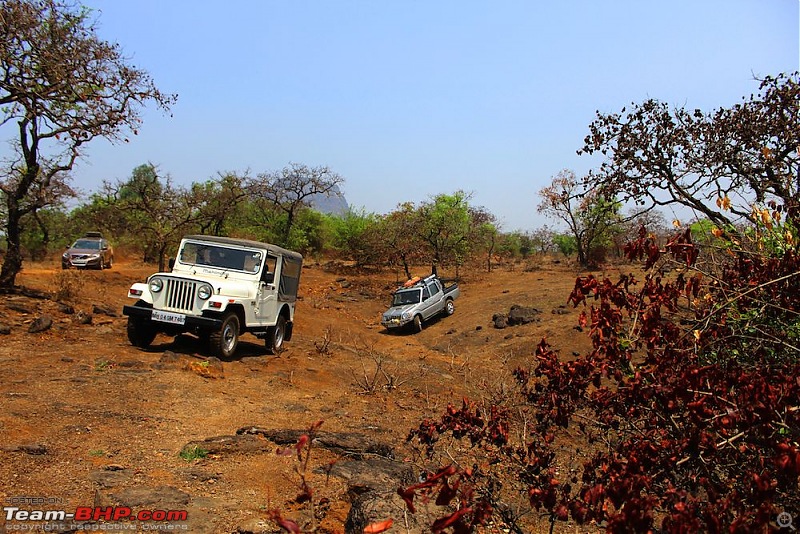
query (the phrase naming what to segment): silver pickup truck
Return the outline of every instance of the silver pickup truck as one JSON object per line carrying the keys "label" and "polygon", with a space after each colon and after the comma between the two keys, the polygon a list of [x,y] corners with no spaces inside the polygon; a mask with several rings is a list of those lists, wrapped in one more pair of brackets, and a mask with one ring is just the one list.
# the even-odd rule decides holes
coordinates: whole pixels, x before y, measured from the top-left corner
{"label": "silver pickup truck", "polygon": [[423,322],[439,314],[451,315],[455,312],[454,300],[460,296],[460,290],[456,284],[445,287],[437,275],[433,274],[423,279],[411,279],[393,292],[391,307],[382,315],[381,324],[389,330],[398,329],[409,325],[415,333],[422,330]]}

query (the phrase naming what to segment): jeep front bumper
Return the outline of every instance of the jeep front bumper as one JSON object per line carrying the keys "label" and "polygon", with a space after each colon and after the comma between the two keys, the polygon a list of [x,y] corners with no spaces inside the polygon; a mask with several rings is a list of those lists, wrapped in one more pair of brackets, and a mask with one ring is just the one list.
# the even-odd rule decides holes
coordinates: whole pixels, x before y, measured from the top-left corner
{"label": "jeep front bumper", "polygon": [[155,325],[162,325],[166,328],[182,328],[188,331],[197,328],[205,330],[220,330],[222,323],[221,319],[170,312],[164,312],[153,308],[136,306],[125,305],[123,308],[123,314],[127,316],[132,317],[149,320]]}

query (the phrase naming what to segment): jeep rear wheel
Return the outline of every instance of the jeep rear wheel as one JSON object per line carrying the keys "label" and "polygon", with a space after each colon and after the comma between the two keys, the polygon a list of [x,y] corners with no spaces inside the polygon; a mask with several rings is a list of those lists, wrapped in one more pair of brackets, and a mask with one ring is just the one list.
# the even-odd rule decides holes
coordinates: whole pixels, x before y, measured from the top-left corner
{"label": "jeep rear wheel", "polygon": [[134,317],[129,317],[127,325],[127,335],[129,340],[132,345],[143,349],[149,347],[155,338],[157,333],[155,329],[146,321],[142,319]]}
{"label": "jeep rear wheel", "polygon": [[454,303],[452,299],[447,299],[445,305],[445,314],[448,316],[454,315],[455,309]]}
{"label": "jeep rear wheel", "polygon": [[267,335],[265,339],[265,347],[270,354],[276,354],[282,347],[286,334],[286,322],[284,316],[279,316],[276,325],[267,329]]}
{"label": "jeep rear wheel", "polygon": [[230,313],[223,318],[221,328],[211,333],[209,337],[209,344],[211,349],[222,358],[229,358],[234,355],[238,346],[239,332],[239,317],[234,313]]}

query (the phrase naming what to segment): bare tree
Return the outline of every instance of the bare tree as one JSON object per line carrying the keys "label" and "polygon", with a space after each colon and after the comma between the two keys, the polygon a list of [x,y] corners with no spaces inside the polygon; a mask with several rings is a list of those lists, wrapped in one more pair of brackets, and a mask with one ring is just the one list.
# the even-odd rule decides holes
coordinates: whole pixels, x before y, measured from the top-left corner
{"label": "bare tree", "polygon": [[572,171],[565,169],[554,177],[550,185],[538,192],[542,200],[538,207],[538,211],[559,219],[566,224],[571,236],[575,238],[579,263],[585,266],[592,262],[591,253],[607,243],[619,224],[619,203],[612,198],[606,198],[600,189],[585,189]]}
{"label": "bare tree", "polygon": [[706,114],[699,110],[671,109],[666,104],[651,99],[619,113],[597,114],[581,152],[592,154],[598,152],[607,157],[598,174],[589,175],[584,183],[619,193],[622,202],[630,199],[647,208],[670,205],[685,206],[716,224],[733,230],[736,220],[746,219],[756,223],[752,203],[773,205],[795,219],[800,211],[800,80],[795,74],[764,78],[761,82],[761,93],[743,100],[740,104]]}
{"label": "bare tree", "polygon": [[303,164],[291,163],[279,171],[259,174],[255,179],[249,180],[247,185],[251,196],[257,200],[262,200],[274,206],[286,215],[286,219],[283,230],[283,245],[288,244],[295,218],[300,209],[309,206],[314,196],[320,195],[331,196],[336,196],[340,195],[338,186],[344,183],[344,178],[332,171],[327,166],[309,167]]}
{"label": "bare tree", "polygon": [[68,176],[84,145],[98,137],[119,142],[127,132],[135,132],[141,121],[140,108],[150,100],[166,112],[178,97],[160,92],[146,72],[129,65],[117,45],[99,40],[88,9],[76,7],[70,0],[4,0],[0,5],[0,127],[13,132],[15,152],[0,165],[0,188],[5,205],[5,229],[8,248],[0,273],[0,287],[11,288],[22,265],[20,242],[20,222],[23,216],[49,204],[69,193]]}

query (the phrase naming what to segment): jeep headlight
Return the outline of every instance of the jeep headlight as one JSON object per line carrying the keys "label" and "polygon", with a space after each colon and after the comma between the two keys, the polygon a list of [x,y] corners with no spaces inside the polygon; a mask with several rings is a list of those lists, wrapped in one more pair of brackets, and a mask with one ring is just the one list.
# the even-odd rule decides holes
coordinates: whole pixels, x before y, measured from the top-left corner
{"label": "jeep headlight", "polygon": [[411,313],[409,312],[403,312],[402,315],[402,319],[405,320],[410,320],[411,318]]}
{"label": "jeep headlight", "polygon": [[100,255],[98,254],[92,254],[88,257],[91,259],[95,259],[99,258]]}
{"label": "jeep headlight", "polygon": [[213,293],[213,288],[207,284],[202,284],[198,289],[197,296],[202,300],[208,300]]}
{"label": "jeep headlight", "polygon": [[163,287],[163,280],[159,278],[154,278],[150,280],[149,285],[150,291],[156,293],[161,291]]}

